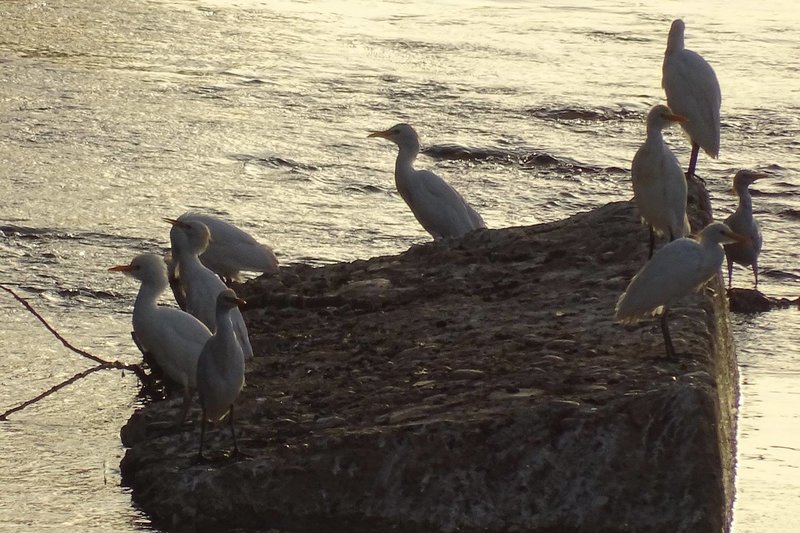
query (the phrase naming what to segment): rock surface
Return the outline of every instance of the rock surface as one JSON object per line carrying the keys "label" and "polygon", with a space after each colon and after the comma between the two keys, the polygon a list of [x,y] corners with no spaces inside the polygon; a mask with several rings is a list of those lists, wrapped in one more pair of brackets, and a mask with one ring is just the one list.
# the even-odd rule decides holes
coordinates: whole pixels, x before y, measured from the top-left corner
{"label": "rock surface", "polygon": [[[631,203],[619,202],[551,224],[474,232],[461,239],[415,246],[403,254],[313,268],[298,264],[235,288],[250,302],[245,314],[256,356],[247,369],[247,384],[236,406],[240,446],[251,458],[197,465],[198,424],[162,430],[179,407],[180,399],[154,403],[136,412],[122,434],[128,449],[122,464],[124,482],[132,488],[134,500],[162,527],[170,530],[393,531],[725,531],[729,526],[732,492],[737,375],[724,291],[719,275],[704,292],[687,298],[671,311],[671,328],[678,358],[666,360],[660,330],[655,320],[624,327],[613,321],[614,303],[646,258],[647,234]],[[228,449],[231,437],[224,425],[210,434],[209,448]]]}

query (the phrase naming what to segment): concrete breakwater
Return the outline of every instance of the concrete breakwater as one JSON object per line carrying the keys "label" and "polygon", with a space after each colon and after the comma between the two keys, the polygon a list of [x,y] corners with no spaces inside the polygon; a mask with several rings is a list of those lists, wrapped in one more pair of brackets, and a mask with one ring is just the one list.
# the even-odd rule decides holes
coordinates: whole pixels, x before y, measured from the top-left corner
{"label": "concrete breakwater", "polygon": [[[613,321],[614,302],[646,258],[647,235],[632,203],[618,202],[553,223],[473,232],[461,239],[415,246],[402,254],[312,268],[301,264],[283,267],[277,276],[257,279],[235,288],[250,304],[245,314],[256,356],[247,369],[247,384],[236,407],[241,447],[251,458],[197,465],[198,423],[165,430],[181,400],[153,403],[135,413],[122,433],[128,449],[122,464],[124,482],[132,488],[134,501],[152,516],[158,526],[171,530],[403,531],[724,531],[729,527],[732,498],[737,373],[724,290],[720,277],[673,309],[671,327],[678,358],[666,360],[657,321],[626,328]],[[229,446],[228,428],[221,426],[208,441],[213,449]]]}

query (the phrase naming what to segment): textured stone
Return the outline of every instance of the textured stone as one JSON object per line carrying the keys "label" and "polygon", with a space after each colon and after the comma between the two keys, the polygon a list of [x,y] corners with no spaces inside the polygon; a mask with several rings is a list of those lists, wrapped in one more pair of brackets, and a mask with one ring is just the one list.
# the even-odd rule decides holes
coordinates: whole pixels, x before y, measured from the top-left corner
{"label": "textured stone", "polygon": [[[248,366],[246,387],[236,407],[240,444],[250,459],[195,465],[199,429],[194,423],[177,430],[158,430],[158,422],[173,418],[177,403],[154,402],[133,416],[124,434],[129,447],[121,467],[136,502],[163,527],[176,530],[233,528],[293,531],[725,531],[729,526],[732,492],[737,375],[724,291],[718,276],[707,291],[688,297],[672,310],[671,327],[679,357],[668,361],[656,321],[625,327],[613,322],[614,302],[646,258],[647,234],[631,204],[622,201],[551,224],[474,232],[460,239],[415,246],[400,255],[313,268],[297,264],[235,288],[251,303],[245,315],[257,356]],[[225,449],[231,445],[226,424],[209,434],[209,448]]]}

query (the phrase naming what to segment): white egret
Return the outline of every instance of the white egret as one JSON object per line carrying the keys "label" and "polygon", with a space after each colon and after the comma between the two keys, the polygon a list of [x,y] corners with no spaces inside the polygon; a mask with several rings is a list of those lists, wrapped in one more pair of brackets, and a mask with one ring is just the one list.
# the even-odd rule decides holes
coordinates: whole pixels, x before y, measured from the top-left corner
{"label": "white egret", "polygon": [[672,358],[675,354],[667,323],[667,308],[677,300],[699,289],[720,270],[724,254],[722,244],[744,240],[745,238],[731,231],[724,223],[716,222],[705,227],[700,233],[697,241],[691,238],[681,238],[669,243],[657,251],[632,279],[624,293],[620,297],[616,306],[616,319],[624,323],[635,323],[644,316],[661,314],[661,325],[667,356]]}
{"label": "white egret", "polygon": [[746,237],[747,241],[728,244],[724,247],[727,261],[728,279],[729,289],[732,284],[733,262],[745,266],[752,266],[756,289],[758,285],[758,259],[762,245],[762,237],[758,222],[753,217],[752,200],[749,190],[749,186],[758,179],[768,177],[767,175],[749,170],[741,170],[736,173],[733,182],[735,191],[739,198],[738,206],[735,212],[726,218],[725,223],[735,232]]}
{"label": "white egret", "polygon": [[718,158],[720,143],[720,117],[721,93],[718,81],[714,70],[704,58],[695,52],[684,47],[685,23],[677,18],[671,25],[662,67],[662,86],[665,91],[668,105],[673,112],[686,117],[687,121],[681,124],[692,141],[692,150],[687,176],[693,177],[700,148],[713,158]]}
{"label": "white egret", "polygon": [[[208,227],[201,222],[192,220],[185,222],[167,218],[163,219],[173,225],[170,234],[172,257],[178,263],[178,277],[185,296],[186,310],[206,325],[212,332],[216,330],[216,302],[218,294],[227,288],[223,281],[215,274],[201,263],[199,256],[208,246],[210,235]],[[240,311],[235,309],[232,317],[234,330],[246,357],[251,358],[253,354],[246,326]]]}
{"label": "white egret", "polygon": [[673,114],[669,108],[663,105],[656,105],[650,111],[647,117],[647,137],[633,158],[631,170],[634,198],[643,221],[650,226],[650,245],[648,257],[652,257],[655,241],[655,233],[667,236],[670,241],[688,235],[690,231],[689,221],[686,215],[687,191],[686,179],[676,158],[664,141],[662,135],[662,130],[673,122],[686,121],[684,117]]}
{"label": "white egret", "polygon": [[249,271],[263,273],[278,273],[278,261],[272,249],[268,246],[260,243],[251,235],[234,225],[215,216],[194,212],[186,212],[176,219],[183,222],[198,221],[207,226],[211,234],[211,240],[207,248],[199,257],[202,263],[208,268],[227,280],[239,280],[240,271]]}
{"label": "white egret", "polygon": [[203,459],[203,450],[206,422],[217,422],[229,414],[229,423],[234,446],[234,454],[239,454],[234,427],[234,404],[244,384],[244,355],[234,332],[231,321],[231,313],[246,302],[237,297],[233,290],[225,289],[216,297],[216,316],[217,330],[208,340],[202,350],[197,366],[197,385],[202,411],[199,457]]}
{"label": "white egret", "polygon": [[176,422],[179,426],[185,418],[190,404],[192,392],[195,388],[198,358],[211,333],[205,325],[193,316],[178,309],[158,306],[156,301],[168,285],[166,265],[162,257],[152,254],[142,254],[134,258],[130,264],[111,267],[110,271],[125,273],[140,281],[141,285],[134,306],[132,322],[135,337],[141,348],[150,354],[158,365],[167,376],[183,388],[184,400]]}
{"label": "white egret", "polygon": [[413,164],[420,150],[419,138],[413,127],[407,124],[398,124],[387,130],[372,132],[367,137],[380,137],[394,142],[399,149],[395,167],[395,183],[398,191],[424,229],[430,233],[435,240],[446,237],[460,236],[475,229],[487,227],[482,217],[470,206],[456,190],[436,174],[427,170],[414,170]]}

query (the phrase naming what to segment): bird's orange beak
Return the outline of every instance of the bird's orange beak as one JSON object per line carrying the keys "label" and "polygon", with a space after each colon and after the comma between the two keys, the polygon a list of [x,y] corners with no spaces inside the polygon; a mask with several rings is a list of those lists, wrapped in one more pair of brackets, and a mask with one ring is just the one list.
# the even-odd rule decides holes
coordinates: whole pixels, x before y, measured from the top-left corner
{"label": "bird's orange beak", "polygon": [[185,223],[175,219],[168,218],[164,217],[163,220],[173,225],[174,226],[180,227],[186,229],[190,227],[189,225]]}
{"label": "bird's orange beak", "polygon": [[740,243],[752,243],[752,239],[748,236],[745,236],[731,231],[728,236]]}
{"label": "bird's orange beak", "polygon": [[672,121],[677,122],[684,122],[688,121],[688,118],[682,115],[672,114],[668,115],[666,115],[666,118]]}
{"label": "bird's orange beak", "polygon": [[121,272],[125,273],[130,272],[134,270],[134,267],[131,265],[117,265],[119,266],[114,266],[108,269],[108,271],[115,272]]}
{"label": "bird's orange beak", "polygon": [[388,138],[388,137],[390,130],[386,130],[382,131],[376,131],[372,132],[367,136],[368,138],[377,137],[384,138]]}

